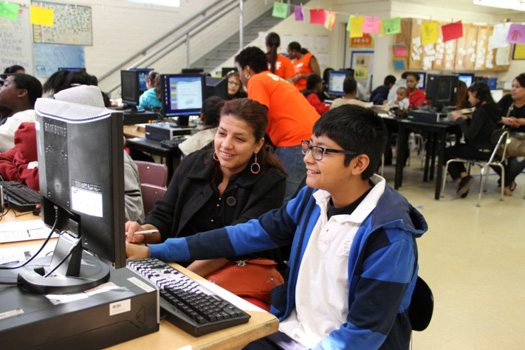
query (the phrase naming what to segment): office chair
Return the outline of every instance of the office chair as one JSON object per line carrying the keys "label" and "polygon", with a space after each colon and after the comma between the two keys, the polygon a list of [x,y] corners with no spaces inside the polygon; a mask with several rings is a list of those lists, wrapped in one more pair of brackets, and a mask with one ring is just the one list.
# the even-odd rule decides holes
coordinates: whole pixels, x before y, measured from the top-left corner
{"label": "office chair", "polygon": [[[446,174],[450,163],[457,162],[465,163],[468,167],[468,168],[470,174],[470,168],[473,164],[479,166],[481,170],[480,175],[480,185],[477,203],[477,207],[480,207],[481,196],[489,173],[489,167],[499,167],[501,170],[501,178],[505,178],[505,171],[503,163],[505,159],[507,144],[509,133],[503,129],[497,129],[492,133],[491,140],[495,146],[489,159],[485,161],[472,159],[454,158],[446,162],[444,173]],[[446,180],[446,175],[443,176],[441,191],[441,196],[443,199]],[[504,187],[501,186],[500,202],[504,200]]]}
{"label": "office chair", "polygon": [[164,195],[167,190],[167,188],[150,184],[145,183],[141,184],[141,189],[143,201],[144,210],[146,214],[152,210],[154,206],[154,202],[158,199],[163,199]]}
{"label": "office chair", "polygon": [[168,169],[166,165],[158,163],[143,161],[135,161],[138,167],[140,183],[143,184],[152,184],[157,186],[166,187],[167,181]]}

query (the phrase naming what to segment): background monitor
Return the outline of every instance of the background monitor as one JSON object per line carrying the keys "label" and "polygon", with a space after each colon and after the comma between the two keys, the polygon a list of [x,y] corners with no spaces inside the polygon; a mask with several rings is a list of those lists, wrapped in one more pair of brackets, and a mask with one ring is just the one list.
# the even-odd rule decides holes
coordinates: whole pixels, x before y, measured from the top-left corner
{"label": "background monitor", "polygon": [[122,102],[126,104],[134,110],[139,104],[139,99],[142,93],[140,87],[139,76],[140,72],[131,70],[121,70],[121,94]]}
{"label": "background monitor", "polygon": [[458,75],[458,79],[466,84],[467,88],[469,88],[474,82],[474,73],[459,73]]}
{"label": "background monitor", "polygon": [[149,73],[150,72],[154,70],[153,68],[133,68],[135,69],[131,69],[131,70],[139,72],[139,89],[142,91],[146,91],[147,89],[146,83],[146,79]]}
{"label": "background monitor", "polygon": [[417,88],[421,90],[425,90],[426,86],[426,73],[424,72],[414,72],[418,74],[420,78],[417,85]]}
{"label": "background monitor", "polygon": [[206,98],[213,96],[217,96],[224,100],[228,99],[228,78],[226,77],[219,78],[206,76]]}
{"label": "background monitor", "polygon": [[183,68],[181,71],[182,74],[197,74],[205,72],[203,68]]}
{"label": "background monitor", "polygon": [[[56,220],[56,232],[67,230],[68,234],[61,234],[52,259],[42,258],[42,266],[48,271],[72,251],[70,258],[49,277],[42,276],[31,267],[27,267],[19,275],[28,290],[45,293],[64,293],[77,292],[104,282],[109,278],[110,269],[108,265],[118,269],[126,266],[125,241],[123,139],[123,121],[122,112],[50,99],[38,99],[35,105],[40,191],[42,198],[42,219],[47,226],[53,226]],[[82,254],[82,249],[92,254]],[[96,134],[96,142],[92,139]]]}
{"label": "background monitor", "polygon": [[206,80],[204,75],[198,74],[193,75],[187,74],[173,74],[169,75],[161,75],[162,93],[162,100],[165,117],[178,117],[178,126],[187,126],[189,121],[189,116],[200,114],[205,94]]}
{"label": "background monitor", "polygon": [[344,70],[340,71],[330,71],[328,79],[328,92],[330,95],[341,96],[345,95],[343,88],[343,84],[346,77],[354,75],[352,71]]}
{"label": "background monitor", "polygon": [[221,70],[222,75],[220,76],[225,77],[226,77],[229,72],[233,71],[237,72],[237,68],[235,67],[222,67]]}
{"label": "background monitor", "polygon": [[450,106],[455,104],[457,96],[458,79],[458,75],[429,75],[427,81],[426,98],[432,101],[432,106],[438,107],[440,109],[444,106]]}
{"label": "background monitor", "polygon": [[81,71],[86,72],[86,68],[78,67],[59,67],[58,70],[61,71],[71,71],[69,72],[77,71]]}

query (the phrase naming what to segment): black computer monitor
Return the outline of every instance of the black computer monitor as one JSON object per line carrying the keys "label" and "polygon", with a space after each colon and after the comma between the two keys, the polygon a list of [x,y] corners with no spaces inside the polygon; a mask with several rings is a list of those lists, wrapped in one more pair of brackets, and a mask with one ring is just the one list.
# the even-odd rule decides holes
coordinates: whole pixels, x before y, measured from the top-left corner
{"label": "black computer monitor", "polygon": [[[109,279],[110,267],[121,268],[126,265],[125,241],[123,141],[123,120],[121,112],[50,99],[38,99],[35,105],[40,192],[42,197],[42,219],[47,226],[55,226],[55,232],[62,232],[58,241],[52,258],[47,257],[36,259],[36,263],[23,268],[19,275],[23,288],[36,293],[69,293],[83,291],[105,282]],[[52,272],[57,265],[57,270]]]}
{"label": "black computer monitor", "polygon": [[142,91],[146,91],[147,89],[146,83],[146,79],[149,73],[150,72],[154,70],[153,68],[133,68],[135,69],[131,69],[131,70],[139,72],[139,89]]}
{"label": "black computer monitor", "polygon": [[179,126],[188,126],[190,115],[196,115],[200,114],[205,94],[205,89],[206,83],[205,76],[200,74],[172,74],[168,75],[161,75],[163,109],[165,117],[178,117],[177,122]]}
{"label": "black computer monitor", "polygon": [[421,90],[425,90],[426,84],[426,73],[424,72],[414,72],[418,74],[420,79],[419,80],[417,86],[417,88]]}
{"label": "black computer monitor", "polygon": [[204,73],[204,69],[202,68],[184,68],[181,70],[181,74],[195,74]]}
{"label": "black computer monitor", "polygon": [[445,106],[450,106],[455,104],[457,96],[458,79],[458,75],[434,75],[430,74],[432,75],[428,75],[427,84],[426,95],[427,99],[431,100],[433,106],[437,108],[438,110]]}
{"label": "black computer monitor", "polygon": [[228,76],[227,75],[228,73],[232,71],[233,71],[237,72],[237,68],[235,67],[222,67],[221,69],[222,77]]}
{"label": "black computer monitor", "polygon": [[467,88],[471,86],[474,82],[475,73],[459,73],[458,75],[458,79],[466,84]]}
{"label": "black computer monitor", "polygon": [[219,78],[206,76],[206,98],[213,96],[217,96],[224,100],[228,99],[228,78],[226,77]]}
{"label": "black computer monitor", "polygon": [[77,71],[81,71],[86,72],[86,68],[80,67],[59,67],[58,70],[61,71],[71,71],[69,72]]}
{"label": "black computer monitor", "polygon": [[121,94],[122,102],[127,104],[130,108],[136,110],[136,108],[139,104],[139,100],[142,93],[140,87],[140,83],[139,78],[140,72],[132,70],[121,70]]}
{"label": "black computer monitor", "polygon": [[338,71],[330,71],[328,81],[328,94],[338,96],[344,96],[345,94],[343,88],[343,84],[345,79],[349,76],[353,76],[353,71],[347,70],[342,70]]}

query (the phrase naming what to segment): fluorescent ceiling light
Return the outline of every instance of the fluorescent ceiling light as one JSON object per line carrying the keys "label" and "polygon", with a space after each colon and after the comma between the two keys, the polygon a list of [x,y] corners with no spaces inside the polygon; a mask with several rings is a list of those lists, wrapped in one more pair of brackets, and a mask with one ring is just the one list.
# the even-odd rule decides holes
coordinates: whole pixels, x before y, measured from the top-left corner
{"label": "fluorescent ceiling light", "polygon": [[179,7],[180,5],[180,0],[127,0],[130,2],[148,4],[154,5],[158,5],[174,7]]}
{"label": "fluorescent ceiling light", "polygon": [[474,5],[479,5],[493,7],[508,9],[523,11],[525,11],[525,0],[473,0]]}

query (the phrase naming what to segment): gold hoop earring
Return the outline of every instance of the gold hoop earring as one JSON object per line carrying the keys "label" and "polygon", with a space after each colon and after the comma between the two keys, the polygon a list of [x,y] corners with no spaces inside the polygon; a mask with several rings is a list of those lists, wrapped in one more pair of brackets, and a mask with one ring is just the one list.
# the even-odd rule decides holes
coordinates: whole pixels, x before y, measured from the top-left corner
{"label": "gold hoop earring", "polygon": [[255,175],[259,173],[261,169],[260,165],[257,162],[257,154],[255,154],[254,163],[252,163],[250,169],[252,173],[253,174]]}
{"label": "gold hoop earring", "polygon": [[218,163],[219,161],[218,157],[215,152],[213,154],[213,160],[217,161]]}

